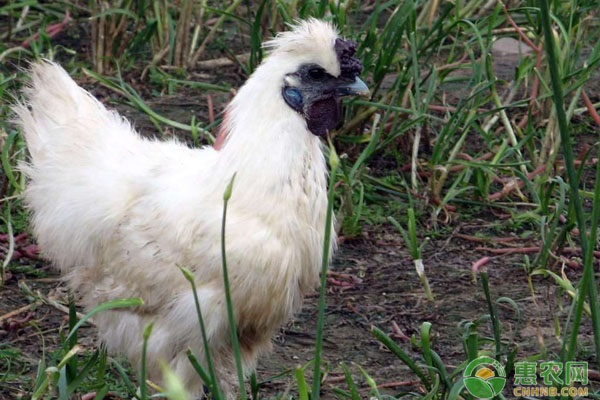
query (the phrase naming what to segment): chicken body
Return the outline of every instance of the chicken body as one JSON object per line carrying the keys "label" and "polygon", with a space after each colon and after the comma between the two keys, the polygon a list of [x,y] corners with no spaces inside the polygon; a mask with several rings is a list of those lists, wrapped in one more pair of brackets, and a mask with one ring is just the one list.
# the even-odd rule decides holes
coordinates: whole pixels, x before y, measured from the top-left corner
{"label": "chicken body", "polygon": [[166,362],[179,376],[192,396],[201,396],[203,384],[185,356],[188,347],[204,361],[202,341],[191,287],[180,271],[181,266],[193,271],[210,347],[222,388],[233,397],[235,381],[221,265],[220,235],[224,191],[233,174],[237,173],[229,206],[226,229],[227,260],[233,304],[245,370],[253,370],[259,353],[269,349],[271,336],[301,306],[303,295],[317,286],[324,236],[326,205],[326,166],[319,137],[308,129],[305,115],[289,106],[282,96],[282,84],[303,65],[316,63],[333,75],[340,74],[340,63],[332,46],[338,36],[331,26],[313,19],[271,41],[272,53],[243,86],[226,111],[220,148],[191,149],[175,141],[158,141],[141,138],[125,119],[110,111],[80,87],[56,64],[45,62],[33,65],[31,86],[26,90],[26,103],[15,108],[31,154],[31,163],[22,167],[30,178],[25,198],[32,212],[32,226],[44,255],[58,266],[69,284],[88,309],[108,300],[141,296],[144,306],[99,313],[95,318],[100,338],[110,351],[124,352],[136,367],[141,359],[142,333],[147,323],[155,323],[148,347],[148,368],[151,379],[160,379],[159,362]]}

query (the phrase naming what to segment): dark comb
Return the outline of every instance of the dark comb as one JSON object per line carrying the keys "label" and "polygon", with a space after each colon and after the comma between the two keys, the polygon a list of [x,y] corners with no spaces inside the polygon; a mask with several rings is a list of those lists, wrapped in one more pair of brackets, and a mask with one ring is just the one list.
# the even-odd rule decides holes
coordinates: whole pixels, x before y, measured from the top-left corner
{"label": "dark comb", "polygon": [[362,72],[363,68],[362,62],[353,56],[356,52],[357,43],[353,41],[337,38],[334,47],[340,66],[341,72],[341,76],[349,79],[353,79]]}

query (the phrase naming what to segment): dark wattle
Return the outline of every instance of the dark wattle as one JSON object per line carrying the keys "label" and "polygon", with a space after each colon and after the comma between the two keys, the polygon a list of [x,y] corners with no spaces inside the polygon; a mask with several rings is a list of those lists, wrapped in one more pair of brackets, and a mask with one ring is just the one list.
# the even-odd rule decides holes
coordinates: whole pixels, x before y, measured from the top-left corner
{"label": "dark wattle", "polygon": [[316,101],[309,105],[305,113],[308,129],[315,135],[321,136],[325,135],[337,127],[341,118],[341,103],[339,99],[334,97]]}

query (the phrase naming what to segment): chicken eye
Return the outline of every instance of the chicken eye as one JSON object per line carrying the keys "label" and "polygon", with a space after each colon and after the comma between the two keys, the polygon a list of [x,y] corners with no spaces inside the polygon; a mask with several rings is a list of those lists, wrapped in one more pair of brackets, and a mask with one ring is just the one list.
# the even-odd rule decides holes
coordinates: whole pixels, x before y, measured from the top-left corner
{"label": "chicken eye", "polygon": [[322,68],[319,67],[309,68],[308,73],[309,77],[314,80],[321,80],[325,77],[326,73]]}

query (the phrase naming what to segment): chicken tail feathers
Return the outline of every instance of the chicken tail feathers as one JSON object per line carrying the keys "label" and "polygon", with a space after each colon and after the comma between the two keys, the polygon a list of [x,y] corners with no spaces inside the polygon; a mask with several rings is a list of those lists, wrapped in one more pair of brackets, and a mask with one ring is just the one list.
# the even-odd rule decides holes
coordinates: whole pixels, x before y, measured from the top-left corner
{"label": "chicken tail feathers", "polygon": [[109,111],[86,91],[78,86],[60,66],[48,61],[32,64],[30,85],[24,89],[24,101],[13,107],[16,125],[20,125],[31,156],[29,163],[21,163],[20,168],[30,178],[24,198],[31,212],[33,229],[46,256],[51,259],[65,272],[78,265],[85,265],[101,243],[109,238],[131,199],[135,197],[135,190],[132,186],[134,170],[139,163],[133,154],[146,144],[123,118],[115,112]]}
{"label": "chicken tail feathers", "polygon": [[91,144],[100,138],[94,138],[94,134],[100,129],[104,131],[114,125],[128,125],[116,113],[110,112],[97,100],[89,93],[77,85],[62,67],[50,61],[44,61],[32,64],[30,72],[31,80],[29,84],[24,90],[25,100],[12,108],[16,116],[16,123],[21,126],[31,157],[33,164],[46,158],[68,147],[73,143],[86,143]]}

